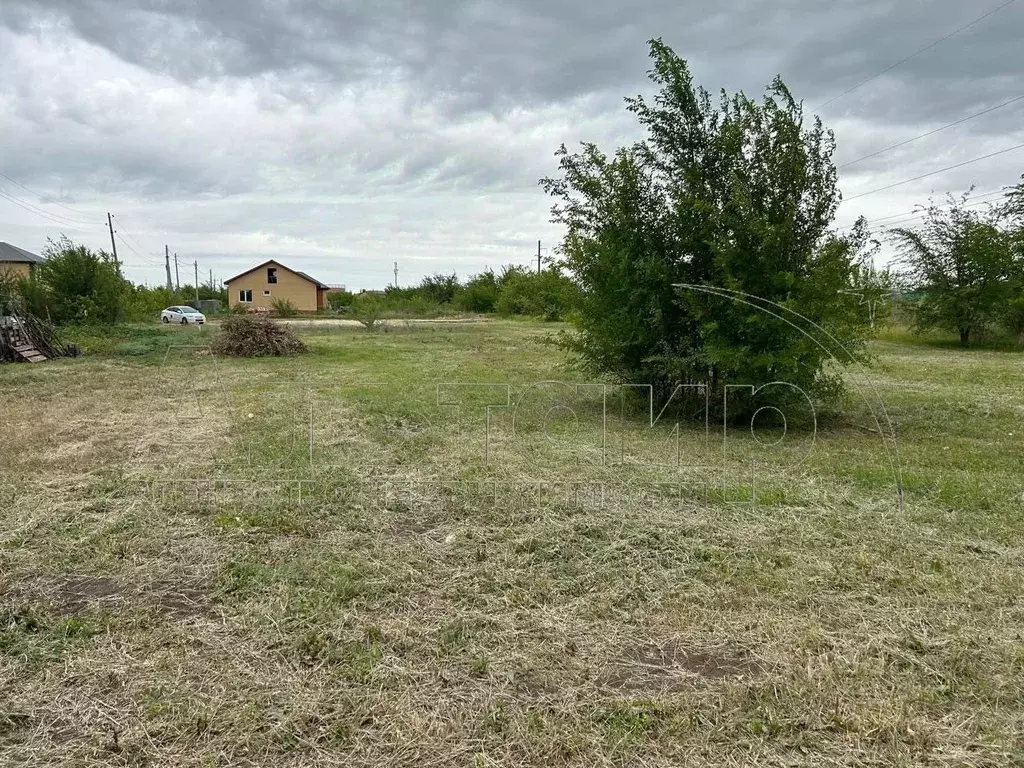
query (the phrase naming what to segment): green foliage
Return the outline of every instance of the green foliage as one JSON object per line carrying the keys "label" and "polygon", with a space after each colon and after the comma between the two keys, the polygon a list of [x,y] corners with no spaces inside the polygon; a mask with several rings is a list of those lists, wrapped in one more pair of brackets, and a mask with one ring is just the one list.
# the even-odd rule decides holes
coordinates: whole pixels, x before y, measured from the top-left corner
{"label": "green foliage", "polygon": [[63,337],[68,341],[76,344],[88,355],[105,355],[138,357],[147,356],[156,361],[162,359],[173,341],[168,335],[167,329],[157,324],[150,322],[145,324],[87,325],[65,326],[62,330]]}
{"label": "green foliage", "polygon": [[1008,302],[1007,308],[1002,318],[1002,324],[1006,331],[1014,337],[1018,346],[1024,347],[1024,293]]}
{"label": "green foliage", "polygon": [[[851,289],[857,272],[856,255],[863,244],[827,234],[839,200],[833,161],[834,136],[816,119],[806,127],[801,106],[778,77],[769,85],[762,101],[723,93],[716,106],[706,89],[694,87],[687,63],[658,39],[649,44],[654,66],[649,76],[659,89],[652,103],[639,96],[626,102],[648,134],[645,140],[607,156],[589,142],[576,155],[560,147],[560,177],[541,180],[556,201],[552,217],[568,229],[562,248],[565,263],[582,289],[575,331],[563,340],[588,367],[626,382],[653,385],[662,396],[683,382],[709,382],[717,391],[724,384],[766,385],[781,380],[820,400],[837,401],[843,390],[838,372],[826,366],[831,353],[861,358],[870,319],[855,297],[839,293]],[[736,299],[678,288],[680,284],[725,288],[774,302],[829,330],[849,353],[823,348],[781,318]]]}
{"label": "green foliage", "polygon": [[5,271],[0,271],[0,316],[4,316],[13,314],[20,308],[22,300],[20,289],[22,281]]}
{"label": "green foliage", "polygon": [[182,303],[174,292],[162,287],[151,288],[141,286],[133,286],[128,296],[126,313],[132,321],[144,321],[157,319],[161,311],[169,306],[177,305]]}
{"label": "green foliage", "polygon": [[350,292],[345,290],[328,292],[327,300],[329,307],[334,310],[339,311],[346,310],[352,306],[354,299],[354,295]]}
{"label": "green foliage", "polygon": [[367,331],[373,331],[377,325],[384,317],[385,312],[384,303],[378,296],[371,294],[359,294],[354,300],[351,313],[356,320],[362,324]]}
{"label": "green foliage", "polygon": [[489,269],[471,277],[459,293],[457,302],[460,309],[467,312],[480,313],[489,313],[494,312],[501,289],[501,285],[493,270]]}
{"label": "green foliage", "polygon": [[1020,275],[1020,261],[1014,254],[1014,233],[999,227],[1001,212],[967,209],[966,193],[959,199],[950,198],[945,208],[931,201],[924,211],[926,220],[918,230],[901,228],[893,231],[893,237],[916,288],[921,292],[914,321],[916,331],[939,329],[957,333],[962,346],[997,326],[1014,294],[1015,281]]}
{"label": "green foliage", "polygon": [[40,314],[47,313],[56,323],[114,323],[124,318],[132,285],[121,277],[111,256],[103,251],[94,252],[81,245],[76,245],[64,235],[58,241],[49,240],[43,254],[47,260],[36,267],[34,279],[38,281],[40,289],[33,300],[40,305],[34,308]]}
{"label": "green foliage", "polygon": [[523,315],[542,318],[549,321],[562,320],[569,316],[580,301],[580,293],[578,287],[556,268],[549,268],[539,273],[527,272],[523,270],[509,271],[494,308],[497,312],[504,315]]}
{"label": "green foliage", "polygon": [[449,275],[439,273],[423,278],[417,290],[418,294],[429,301],[439,304],[451,304],[455,299],[461,287],[457,276],[454,272]]}
{"label": "green foliage", "polygon": [[276,299],[271,303],[276,314],[282,318],[290,318],[298,315],[298,310],[295,306],[294,303],[287,299]]}

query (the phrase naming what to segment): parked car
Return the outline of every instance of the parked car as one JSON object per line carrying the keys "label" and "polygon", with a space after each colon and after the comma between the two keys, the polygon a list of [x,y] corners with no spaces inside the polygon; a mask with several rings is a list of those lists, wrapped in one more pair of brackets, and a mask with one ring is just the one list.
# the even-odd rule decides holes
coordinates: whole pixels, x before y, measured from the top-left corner
{"label": "parked car", "polygon": [[206,316],[190,306],[171,306],[161,312],[161,320],[164,323],[197,324],[203,325],[206,321]]}

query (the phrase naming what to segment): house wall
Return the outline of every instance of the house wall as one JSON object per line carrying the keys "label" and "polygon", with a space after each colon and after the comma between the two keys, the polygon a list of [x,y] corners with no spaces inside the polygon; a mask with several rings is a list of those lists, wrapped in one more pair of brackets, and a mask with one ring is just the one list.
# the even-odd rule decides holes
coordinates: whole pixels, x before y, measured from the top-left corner
{"label": "house wall", "polygon": [[15,279],[26,278],[30,277],[32,265],[28,263],[6,262],[0,263],[0,274],[6,273],[10,279]]}
{"label": "house wall", "polygon": [[[318,290],[316,285],[299,276],[277,263],[272,263],[237,278],[227,284],[228,291],[229,307],[233,308],[237,306],[272,309],[274,300],[288,300],[300,311],[315,312],[318,307]],[[239,303],[239,294],[240,290],[252,290],[252,303]],[[267,268],[276,267],[278,283],[274,284],[267,283]],[[269,291],[270,295],[264,295],[264,291]]]}

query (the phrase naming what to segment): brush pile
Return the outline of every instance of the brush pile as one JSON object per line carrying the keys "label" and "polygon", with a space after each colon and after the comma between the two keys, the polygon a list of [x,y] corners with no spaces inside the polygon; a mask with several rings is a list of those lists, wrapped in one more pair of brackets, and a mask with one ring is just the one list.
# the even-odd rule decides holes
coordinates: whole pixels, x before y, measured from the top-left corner
{"label": "brush pile", "polygon": [[63,343],[52,326],[28,313],[0,315],[0,362],[37,362],[64,357],[77,357],[79,353],[78,346]]}
{"label": "brush pile", "polygon": [[282,356],[299,354],[306,351],[306,346],[290,329],[273,321],[268,318],[254,315],[231,315],[223,321],[220,332],[215,338],[212,344],[212,351],[219,355],[249,357]]}

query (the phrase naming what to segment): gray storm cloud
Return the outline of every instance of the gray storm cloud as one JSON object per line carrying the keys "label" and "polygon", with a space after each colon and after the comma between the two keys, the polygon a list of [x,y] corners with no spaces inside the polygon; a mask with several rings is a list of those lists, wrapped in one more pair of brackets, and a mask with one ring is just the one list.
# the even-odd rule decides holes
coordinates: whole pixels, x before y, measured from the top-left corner
{"label": "gray storm cloud", "polygon": [[[757,93],[778,72],[811,109],[999,5],[982,7],[949,1],[930,3],[721,2],[408,2],[27,2],[7,0],[0,9],[0,170],[40,194],[4,184],[2,190],[49,214],[49,219],[0,199],[4,238],[33,250],[61,230],[96,247],[106,244],[105,210],[114,211],[140,252],[126,258],[136,279],[160,280],[159,256],[165,241],[223,275],[270,253],[329,280],[362,288],[386,283],[394,260],[408,260],[407,279],[437,270],[468,272],[504,262],[528,263],[538,238],[551,242],[559,237],[536,179],[554,171],[553,150],[563,141],[593,140],[608,148],[638,138],[620,99],[646,88],[646,39],[660,35],[690,62],[704,86]],[[1024,4],[1011,4],[826,107],[821,114],[837,133],[840,164],[1020,95]],[[1022,142],[1024,101],[854,166],[841,175],[847,197]],[[934,190],[996,189],[1015,180],[1024,169],[1023,151],[844,204],[839,223],[907,211]]]}

